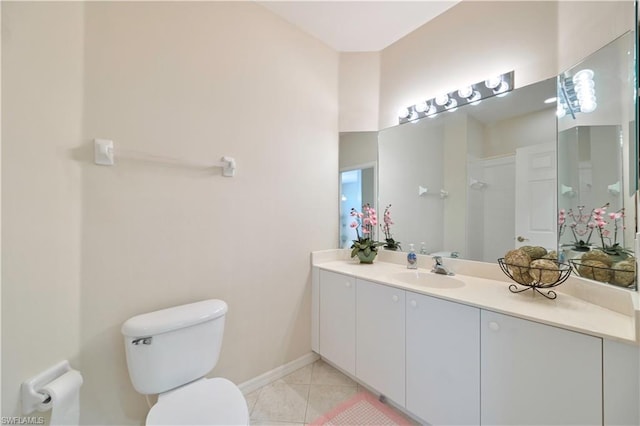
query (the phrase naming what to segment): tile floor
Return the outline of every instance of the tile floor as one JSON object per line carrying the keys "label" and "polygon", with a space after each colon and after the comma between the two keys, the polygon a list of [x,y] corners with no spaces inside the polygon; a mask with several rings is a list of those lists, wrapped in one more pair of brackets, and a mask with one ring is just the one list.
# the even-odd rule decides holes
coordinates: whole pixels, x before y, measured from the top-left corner
{"label": "tile floor", "polygon": [[365,389],[321,359],[272,383],[246,395],[252,425],[305,425],[312,422],[326,412]]}

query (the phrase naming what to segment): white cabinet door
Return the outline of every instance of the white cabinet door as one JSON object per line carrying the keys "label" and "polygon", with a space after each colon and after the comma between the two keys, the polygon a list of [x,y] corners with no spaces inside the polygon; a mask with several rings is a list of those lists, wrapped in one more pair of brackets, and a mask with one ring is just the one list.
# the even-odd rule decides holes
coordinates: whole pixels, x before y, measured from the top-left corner
{"label": "white cabinet door", "polygon": [[639,380],[640,376],[640,353],[637,345],[617,342],[604,339],[603,344],[603,373],[604,381],[603,385],[604,399],[604,425],[636,425],[640,424],[639,402],[640,398]]}
{"label": "white cabinet door", "polygon": [[320,270],[319,301],[319,342],[320,354],[329,361],[350,374],[355,375],[355,319],[356,293],[355,278],[327,271]]}
{"label": "white cabinet door", "polygon": [[426,422],[435,425],[479,425],[480,418],[480,309],[414,293],[406,292],[406,409]]}
{"label": "white cabinet door", "polygon": [[393,401],[398,404],[404,406],[405,402],[405,291],[395,288],[357,279],[356,352],[356,377]]}
{"label": "white cabinet door", "polygon": [[602,425],[602,339],[483,310],[481,316],[481,425]]}

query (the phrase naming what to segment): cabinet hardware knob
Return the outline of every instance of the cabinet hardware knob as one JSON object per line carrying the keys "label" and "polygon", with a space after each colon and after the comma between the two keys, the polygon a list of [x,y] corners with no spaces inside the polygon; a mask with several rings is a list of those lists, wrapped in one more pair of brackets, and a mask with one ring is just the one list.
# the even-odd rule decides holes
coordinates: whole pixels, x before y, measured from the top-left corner
{"label": "cabinet hardware knob", "polygon": [[417,301],[413,300],[410,303],[410,305],[411,307],[416,308],[417,306]]}
{"label": "cabinet hardware knob", "polygon": [[493,331],[498,331],[500,328],[499,324],[497,322],[493,321],[492,321],[490,322],[489,323],[489,329]]}
{"label": "cabinet hardware knob", "polygon": [[351,282],[347,281],[346,283],[345,281],[345,285],[347,288],[351,287]]}
{"label": "cabinet hardware knob", "polygon": [[393,303],[394,302],[398,302],[399,301],[399,297],[396,295],[395,294],[392,298]]}

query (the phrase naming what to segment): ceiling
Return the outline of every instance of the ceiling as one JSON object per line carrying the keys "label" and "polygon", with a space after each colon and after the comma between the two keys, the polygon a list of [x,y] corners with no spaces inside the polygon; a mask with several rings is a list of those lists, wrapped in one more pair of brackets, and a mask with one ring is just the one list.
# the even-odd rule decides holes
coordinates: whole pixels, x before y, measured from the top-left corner
{"label": "ceiling", "polygon": [[411,1],[346,1],[335,0],[331,1],[256,1],[261,5],[338,51],[343,52],[361,52],[380,51],[424,24],[457,4],[460,0],[437,1],[433,0]]}

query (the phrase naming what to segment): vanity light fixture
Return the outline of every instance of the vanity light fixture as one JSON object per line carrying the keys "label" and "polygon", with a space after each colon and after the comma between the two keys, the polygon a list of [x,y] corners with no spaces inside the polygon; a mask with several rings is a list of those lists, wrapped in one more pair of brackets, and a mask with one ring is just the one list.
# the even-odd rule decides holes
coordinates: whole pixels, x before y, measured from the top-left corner
{"label": "vanity light fixture", "polygon": [[503,96],[510,92],[514,86],[514,71],[509,72],[474,84],[464,86],[451,92],[441,94],[433,98],[419,102],[414,105],[403,108],[399,111],[398,116],[399,124],[410,122],[415,122],[419,119],[425,117],[434,117],[438,114],[444,111],[454,112],[459,107],[467,104],[476,105],[482,100],[494,96]]}
{"label": "vanity light fixture", "polygon": [[577,72],[571,77],[559,77],[558,92],[558,105],[557,114],[558,118],[562,118],[569,113],[575,119],[575,113],[592,113],[597,107],[597,101],[595,91],[594,72],[590,69],[584,69]]}

